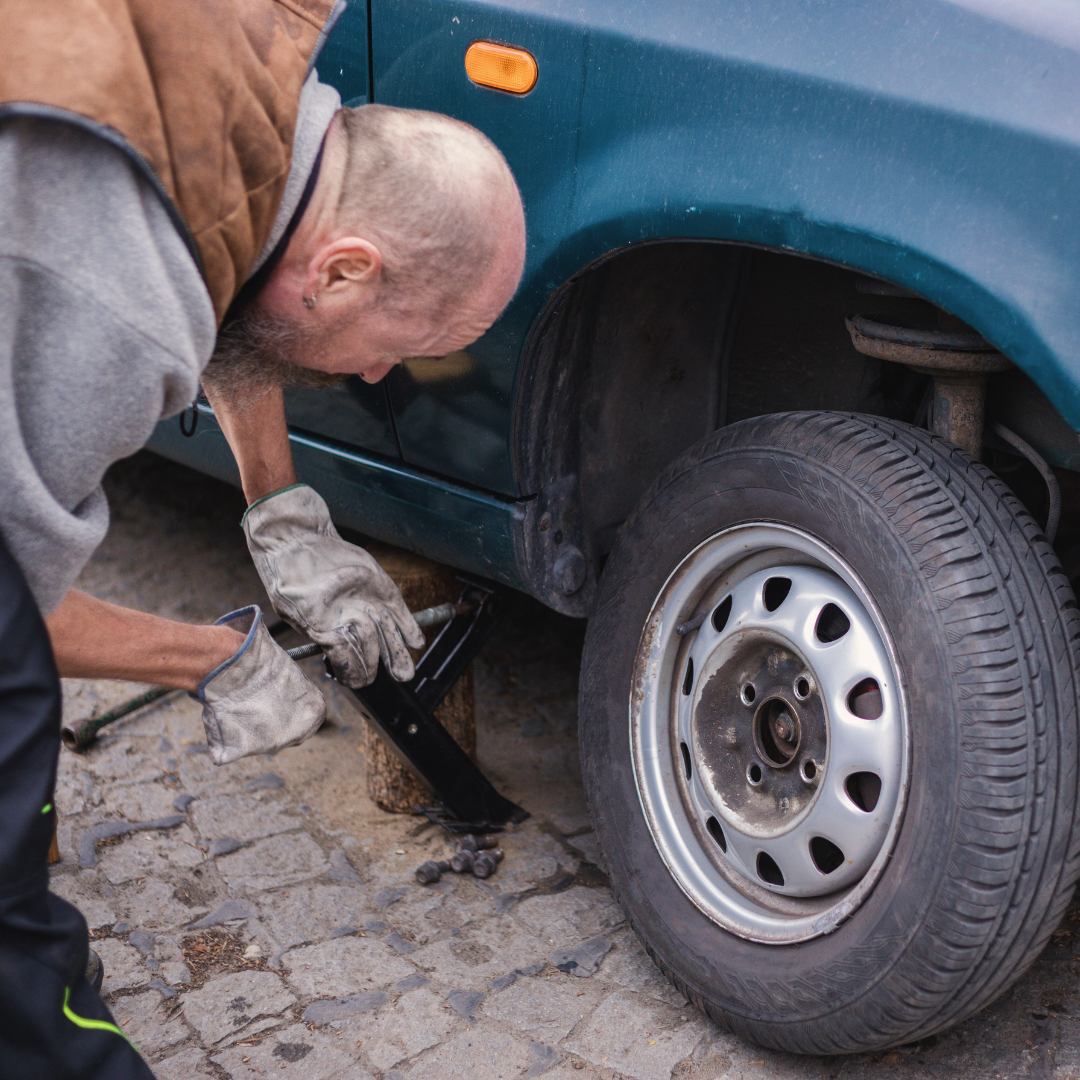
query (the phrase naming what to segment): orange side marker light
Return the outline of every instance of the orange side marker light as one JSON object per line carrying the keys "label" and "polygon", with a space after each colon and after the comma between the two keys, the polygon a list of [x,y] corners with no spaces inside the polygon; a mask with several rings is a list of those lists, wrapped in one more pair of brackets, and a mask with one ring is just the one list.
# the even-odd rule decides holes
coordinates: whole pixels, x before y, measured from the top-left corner
{"label": "orange side marker light", "polygon": [[468,77],[476,84],[518,94],[528,93],[536,83],[538,71],[534,57],[525,50],[485,41],[474,41],[465,54],[465,67]]}

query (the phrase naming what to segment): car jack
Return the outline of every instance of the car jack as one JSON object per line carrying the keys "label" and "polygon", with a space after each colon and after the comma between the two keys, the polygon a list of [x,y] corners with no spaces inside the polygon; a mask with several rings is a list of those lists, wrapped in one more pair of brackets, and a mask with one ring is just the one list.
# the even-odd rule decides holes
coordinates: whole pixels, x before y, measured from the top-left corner
{"label": "car jack", "polygon": [[480,831],[486,827],[521,822],[530,814],[500,794],[433,714],[494,629],[503,593],[495,586],[464,578],[466,586],[452,619],[448,621],[417,664],[415,678],[409,683],[396,682],[381,663],[373,683],[355,690],[338,684],[358,700],[366,716],[374,723],[407,767],[432,788],[438,798],[455,817]]}

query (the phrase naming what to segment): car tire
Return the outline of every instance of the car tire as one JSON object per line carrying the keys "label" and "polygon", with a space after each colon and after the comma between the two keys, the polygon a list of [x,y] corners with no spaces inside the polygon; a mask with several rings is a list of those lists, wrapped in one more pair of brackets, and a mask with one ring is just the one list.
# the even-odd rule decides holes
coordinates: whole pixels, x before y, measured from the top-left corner
{"label": "car tire", "polygon": [[[1070,901],[1078,872],[1077,787],[1077,606],[1053,550],[1016,497],[984,466],[928,432],[875,417],[791,412],[728,426],[693,447],[659,476],[626,522],[608,559],[585,642],[580,691],[581,756],[590,809],[613,887],[644,946],[681,992],[719,1024],[762,1046],[798,1053],[829,1054],[881,1049],[934,1034],[977,1012],[1019,977],[1042,949]],[[836,606],[848,621],[846,637],[830,638],[825,613]]]}

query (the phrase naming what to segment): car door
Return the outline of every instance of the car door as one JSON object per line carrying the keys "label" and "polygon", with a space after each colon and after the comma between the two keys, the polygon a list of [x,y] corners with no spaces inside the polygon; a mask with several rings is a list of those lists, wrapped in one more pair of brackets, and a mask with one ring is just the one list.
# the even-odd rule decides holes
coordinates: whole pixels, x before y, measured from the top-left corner
{"label": "car door", "polygon": [[[579,25],[544,14],[542,5],[511,2],[458,3],[447,0],[370,0],[374,102],[438,111],[468,122],[486,133],[504,153],[521,187],[528,221],[530,266],[538,267],[551,257],[567,220],[573,197],[575,143],[587,40]],[[519,494],[511,459],[510,436],[517,363],[529,326],[556,283],[542,281],[543,275],[527,274],[533,283],[522,288],[498,323],[472,347],[445,360],[408,362],[386,379],[403,460],[427,471],[509,495]],[[477,85],[465,74],[465,52],[477,40],[501,42],[527,50],[537,61],[537,82],[527,94],[514,94]]]}

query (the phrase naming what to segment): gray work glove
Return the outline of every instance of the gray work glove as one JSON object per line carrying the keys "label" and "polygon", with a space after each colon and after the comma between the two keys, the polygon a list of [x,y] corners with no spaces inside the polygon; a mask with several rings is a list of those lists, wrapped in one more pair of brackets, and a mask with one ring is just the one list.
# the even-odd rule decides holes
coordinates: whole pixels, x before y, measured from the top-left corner
{"label": "gray work glove", "polygon": [[242,524],[254,563],[277,613],[323,648],[339,680],[352,687],[364,687],[375,678],[380,657],[395,680],[406,681],[414,676],[414,666],[408,648],[421,648],[426,641],[396,586],[369,553],[339,537],[324,501],[313,489],[300,483],[258,500],[246,511]]}
{"label": "gray work glove", "polygon": [[214,765],[223,765],[254,753],[266,753],[301,742],[316,732],[325,718],[326,706],[323,696],[282,648],[273,641],[264,625],[261,609],[253,605],[225,615],[214,625],[226,624],[246,635],[243,644],[234,656],[214,670],[200,683],[194,696],[203,704],[203,722]]}

